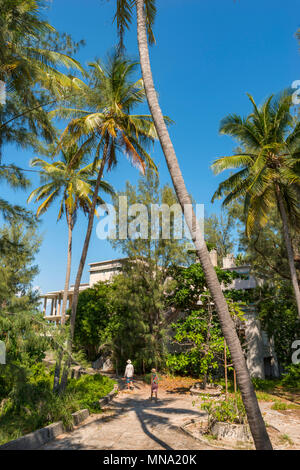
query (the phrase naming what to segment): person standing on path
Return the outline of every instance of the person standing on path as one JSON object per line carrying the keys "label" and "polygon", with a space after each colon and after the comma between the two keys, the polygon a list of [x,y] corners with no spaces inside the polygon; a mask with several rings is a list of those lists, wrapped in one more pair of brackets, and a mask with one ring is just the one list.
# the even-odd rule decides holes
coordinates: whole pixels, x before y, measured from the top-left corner
{"label": "person standing on path", "polygon": [[157,403],[158,397],[157,398],[158,391],[158,384],[159,378],[155,368],[154,370],[154,367],[151,371],[151,395],[150,399],[152,402],[153,394],[155,394],[155,400]]}
{"label": "person standing on path", "polygon": [[127,363],[125,370],[124,377],[126,380],[127,385],[127,389],[133,389],[133,383],[132,379],[134,374],[134,368],[132,364],[130,358],[129,360],[128,358]]}

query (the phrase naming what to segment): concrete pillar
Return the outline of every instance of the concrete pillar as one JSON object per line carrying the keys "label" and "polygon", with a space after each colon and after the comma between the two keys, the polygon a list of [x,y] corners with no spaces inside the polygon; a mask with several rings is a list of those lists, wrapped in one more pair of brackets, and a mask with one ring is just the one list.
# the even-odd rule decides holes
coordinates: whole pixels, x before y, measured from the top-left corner
{"label": "concrete pillar", "polygon": [[55,297],[54,302],[54,314],[53,312],[54,316],[56,316],[57,306],[57,297]]}
{"label": "concrete pillar", "polygon": [[218,266],[217,265],[218,259],[217,255],[217,251],[214,249],[212,249],[209,253],[211,261],[214,267]]}
{"label": "concrete pillar", "polygon": [[245,318],[246,318],[245,325],[245,335],[247,343],[247,365],[251,376],[260,378],[265,380],[264,359],[264,348],[259,319],[258,321],[256,313],[254,310],[246,313]]}
{"label": "concrete pillar", "polygon": [[227,256],[223,258],[223,269],[227,269],[230,268],[235,267],[235,263],[234,256],[233,254],[228,254]]}
{"label": "concrete pillar", "polygon": [[50,316],[54,315],[53,314],[54,303],[54,299],[53,297],[51,301],[51,305]]}
{"label": "concrete pillar", "polygon": [[272,375],[277,378],[280,377],[280,373],[279,368],[278,361],[276,353],[274,341],[274,337],[271,337],[270,340],[270,348],[272,356],[271,364],[272,368]]}
{"label": "concrete pillar", "polygon": [[45,296],[44,298],[44,302],[43,313],[45,317],[46,314],[47,300],[47,296]]}
{"label": "concrete pillar", "polygon": [[58,299],[57,315],[58,316],[60,315],[61,305],[61,294],[59,294]]}

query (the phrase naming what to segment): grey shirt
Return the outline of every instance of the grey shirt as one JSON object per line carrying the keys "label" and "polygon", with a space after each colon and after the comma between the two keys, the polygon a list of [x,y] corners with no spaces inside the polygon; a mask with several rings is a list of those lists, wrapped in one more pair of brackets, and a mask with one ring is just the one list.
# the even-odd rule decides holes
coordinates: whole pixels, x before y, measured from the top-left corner
{"label": "grey shirt", "polygon": [[127,364],[125,371],[125,372],[124,376],[127,377],[133,377],[134,373],[134,368],[132,364]]}

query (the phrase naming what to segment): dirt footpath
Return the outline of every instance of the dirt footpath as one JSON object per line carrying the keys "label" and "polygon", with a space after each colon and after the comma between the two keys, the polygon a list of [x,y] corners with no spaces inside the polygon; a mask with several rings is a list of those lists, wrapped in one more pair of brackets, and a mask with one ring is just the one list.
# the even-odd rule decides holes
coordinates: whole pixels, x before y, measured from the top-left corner
{"label": "dirt footpath", "polygon": [[189,395],[171,394],[165,391],[160,392],[158,402],[148,400],[150,387],[141,382],[137,382],[133,391],[121,391],[104,413],[90,416],[83,424],[72,432],[64,434],[40,448],[45,450],[56,449],[134,450],[181,450],[212,449],[202,444],[191,437],[178,430],[178,426],[194,417],[199,418],[203,413],[192,405],[193,398]]}
{"label": "dirt footpath", "polygon": [[[191,396],[186,387],[161,387],[159,391],[159,399],[157,403],[149,400],[150,387],[141,381],[136,381],[134,391],[122,390],[109,406],[105,408],[103,413],[90,416],[84,423],[69,433],[65,433],[41,448],[45,450],[58,449],[133,450],[209,450],[218,445],[216,440],[213,447],[197,440],[181,431],[180,427],[192,419],[205,419],[205,413],[199,409],[199,405],[194,406],[195,397]],[[271,409],[272,402],[259,402],[262,413],[275,448],[280,449],[295,448],[300,449],[300,410],[292,410],[280,411]]]}

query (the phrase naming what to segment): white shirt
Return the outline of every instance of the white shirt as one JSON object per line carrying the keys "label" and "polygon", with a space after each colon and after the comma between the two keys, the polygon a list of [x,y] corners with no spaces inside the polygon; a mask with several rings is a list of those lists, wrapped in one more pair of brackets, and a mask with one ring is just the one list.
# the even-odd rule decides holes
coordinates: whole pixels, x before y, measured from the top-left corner
{"label": "white shirt", "polygon": [[134,368],[132,364],[127,364],[125,371],[125,372],[124,376],[127,377],[132,377],[134,374]]}

